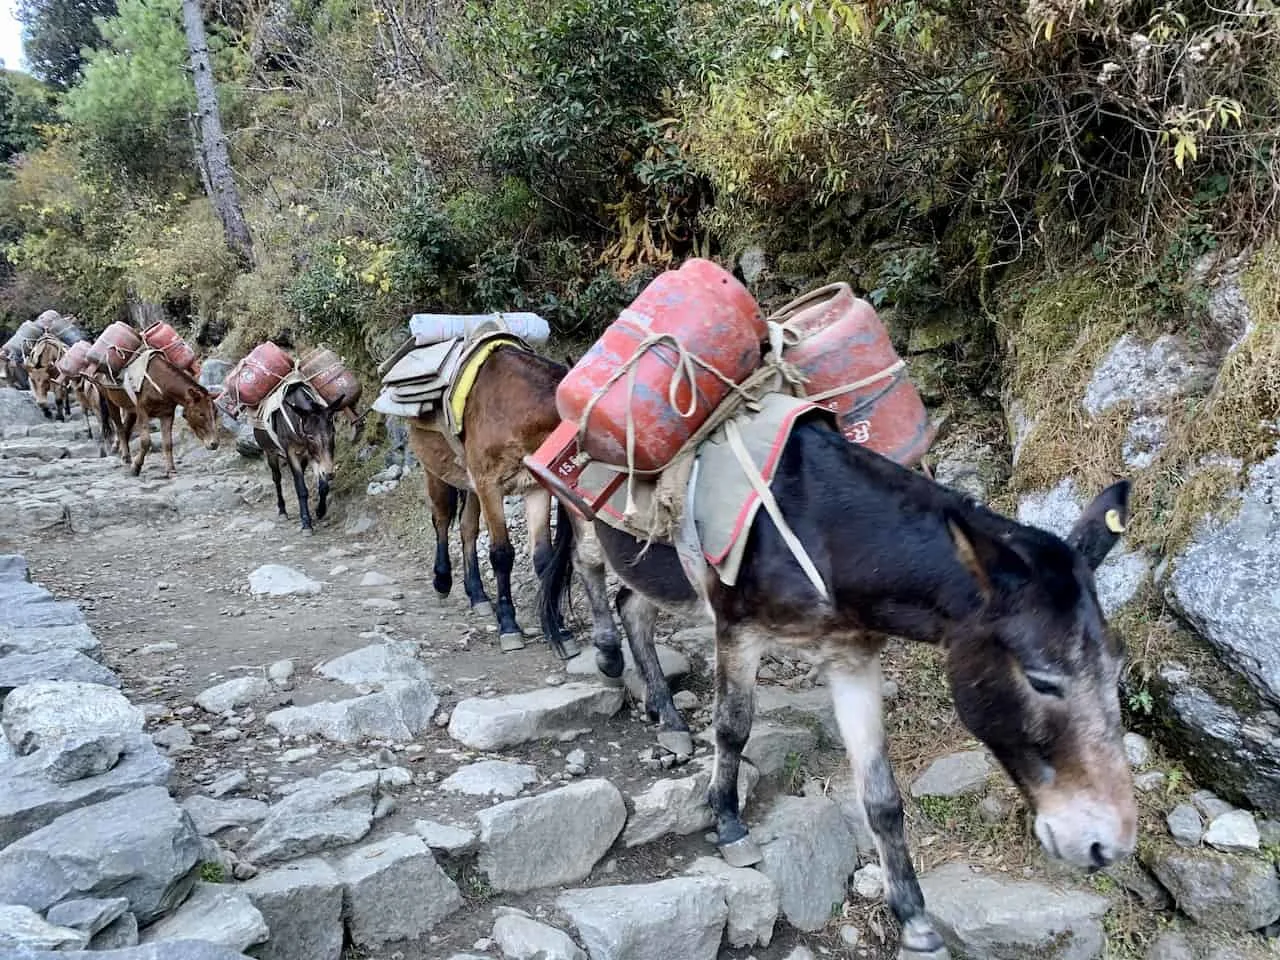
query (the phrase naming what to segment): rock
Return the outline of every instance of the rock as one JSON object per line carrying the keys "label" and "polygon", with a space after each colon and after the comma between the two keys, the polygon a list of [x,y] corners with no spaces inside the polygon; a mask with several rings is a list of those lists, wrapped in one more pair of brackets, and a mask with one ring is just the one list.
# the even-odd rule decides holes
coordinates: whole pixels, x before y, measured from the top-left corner
{"label": "rock", "polygon": [[80,949],[87,945],[89,936],[80,931],[55,925],[45,921],[33,910],[24,906],[0,905],[0,948],[28,948],[34,950],[51,950]]}
{"label": "rock", "polygon": [[722,881],[713,877],[682,877],[644,884],[568,890],[557,898],[555,905],[570,918],[592,958],[608,958],[612,960],[651,960],[655,958],[679,958],[683,960],[715,960],[729,911],[724,898]]}
{"label": "rock", "polygon": [[166,784],[173,769],[171,762],[160,755],[147,737],[136,734],[122,741],[123,751],[118,762],[108,771],[100,775],[63,784],[52,781],[44,774],[46,758],[43,751],[0,764],[0,849],[50,823],[65,813],[149,786]]}
{"label": "rock", "polygon": [[806,947],[802,945],[792,950],[784,960],[815,960],[815,955]]}
{"label": "rock", "polygon": [[1206,819],[1211,820],[1235,809],[1231,804],[1221,799],[1211,791],[1201,790],[1193,793],[1190,799],[1192,803]]}
{"label": "rock", "polygon": [[949,863],[920,878],[927,911],[952,952],[976,960],[1000,960],[1046,954],[1057,960],[1091,960],[1101,955],[1105,939],[1102,917],[1110,905],[1104,897],[1079,891],[1056,890],[1036,882],[1011,880],[978,873],[965,863]]}
{"label": "rock", "polygon": [[1154,770],[1136,774],[1133,778],[1134,786],[1137,791],[1144,793],[1150,793],[1163,787],[1167,779],[1166,775],[1163,771]]}
{"label": "rock", "polygon": [[241,732],[238,728],[228,727],[214,732],[212,736],[216,740],[227,742],[236,741],[243,737]]}
{"label": "rock", "polygon": [[756,724],[762,719],[784,720],[793,719],[811,727],[815,723],[821,727],[823,737],[832,743],[838,744],[842,742],[833,707],[830,692],[822,688],[803,690],[791,690],[782,686],[759,685],[756,692]]}
{"label": "rock", "polygon": [[858,895],[866,899],[878,899],[884,895],[884,877],[882,868],[877,864],[869,864],[854,872],[854,888]]}
{"label": "rock", "polygon": [[933,761],[920,777],[911,784],[910,792],[912,797],[954,797],[974,795],[982,792],[994,769],[986,750],[971,750],[948,755]]}
{"label": "rock", "polygon": [[[397,582],[392,578],[379,572],[371,570],[365,573],[360,581],[360,586],[365,587],[385,587],[394,585]],[[389,479],[397,479],[395,478],[386,478]]]}
{"label": "rock", "polygon": [[[690,669],[689,658],[679,651],[663,644],[654,644],[664,675],[669,682],[687,674]],[[628,691],[635,699],[643,701],[646,692],[644,682],[635,664],[629,644],[622,644],[624,663],[623,682]],[[571,677],[599,677],[594,651],[587,648],[565,664],[566,673]]]}
{"label": "rock", "polygon": [[1179,804],[1166,816],[1166,821],[1170,834],[1180,846],[1192,847],[1200,845],[1203,830],[1203,826],[1200,815],[1190,804]]}
{"label": "rock", "polygon": [[528,918],[512,915],[498,917],[494,925],[492,939],[498,943],[506,960],[587,960],[586,954],[563,932]]}
{"label": "rock", "polygon": [[[706,799],[713,773],[714,762],[710,757],[694,761],[698,771],[690,776],[657,780],[647,791],[632,797],[633,811],[623,835],[624,845],[633,847],[652,842],[667,834],[686,835],[704,830],[714,823],[714,816]],[[744,763],[739,768],[738,787],[740,810],[744,810],[759,780],[759,775],[752,765]]]}
{"label": "rock", "polygon": [[295,748],[286,751],[280,756],[280,760],[285,763],[294,763],[317,756],[319,753],[319,748],[315,746]]}
{"label": "rock", "polygon": [[385,791],[410,784],[412,778],[408,771],[398,767],[388,769],[356,772],[329,771],[318,777],[297,782],[285,798],[271,807],[264,821],[240,852],[244,859],[263,864],[292,859],[333,847],[353,843],[363,838],[372,827],[374,807]]}
{"label": "rock", "polygon": [[243,827],[258,823],[265,819],[269,809],[267,804],[253,799],[218,800],[200,795],[192,795],[183,801],[182,806],[191,818],[200,836],[211,836],[224,829],[235,827]]}
{"label": "rock", "polygon": [[780,897],[777,887],[769,877],[757,870],[733,867],[718,857],[701,857],[694,861],[687,872],[691,875],[712,877],[723,881],[722,893],[728,908],[726,939],[730,946],[737,948],[757,946],[767,947],[772,939],[775,923],[780,907]]}
{"label": "rock", "polygon": [[524,892],[541,887],[572,883],[584,879],[617,838],[626,820],[626,805],[620,792],[606,779],[587,779],[534,797],[512,800],[481,811],[476,815],[480,826],[479,868],[486,873],[494,890]]}
{"label": "rock", "polygon": [[1002,823],[1008,815],[1009,809],[1004,800],[995,795],[987,795],[978,803],[978,814],[985,823],[994,824]]}
{"label": "rock", "polygon": [[207,792],[211,797],[219,798],[238,789],[247,783],[247,777],[243,771],[236,770],[228,772],[214,780],[207,788]]}
{"label": "rock", "polygon": [[516,797],[526,786],[538,782],[536,768],[528,765],[499,760],[482,760],[460,768],[441,783],[440,788],[447,792],[478,796],[496,795],[503,797]]}
{"label": "rock", "polygon": [[337,870],[345,888],[344,914],[353,944],[364,947],[376,946],[389,941],[418,938],[428,933],[442,920],[462,907],[464,903],[456,885],[441,870],[423,841],[415,836],[397,834],[356,850],[338,863]]}
{"label": "rock", "polygon": [[1203,837],[1203,841],[1216,849],[1229,852],[1236,851],[1259,850],[1261,841],[1258,827],[1252,814],[1242,810],[1234,810],[1221,814],[1213,819]]}
{"label": "rock", "polygon": [[1123,738],[1123,746],[1130,765],[1135,768],[1143,767],[1150,761],[1151,749],[1149,741],[1144,737],[1138,734],[1130,732],[1125,734]]}
{"label": "rock", "polygon": [[287,659],[274,662],[268,667],[267,674],[270,681],[279,685],[287,683],[292,677],[294,673],[294,665],[292,661]]}
{"label": "rock", "polygon": [[368,514],[361,515],[357,514],[350,517],[344,525],[344,533],[348,536],[363,536],[373,531],[377,525],[376,519]]}
{"label": "rock", "polygon": [[85,934],[87,938],[91,938],[120,918],[127,911],[129,904],[127,898],[85,899],[64,901],[49,909],[44,919],[57,926],[72,928]]}
{"label": "rock", "polygon": [[1272,864],[1252,857],[1224,854],[1201,849],[1186,850],[1161,845],[1143,855],[1147,866],[1173,897],[1177,907],[1198,923],[1229,931],[1255,930],[1275,922],[1280,916],[1280,881]]}
{"label": "rock", "polygon": [[189,890],[203,847],[188,818],[161,786],[151,786],[61,816],[53,822],[0,850],[0,886],[11,900],[41,912],[66,898],[105,895],[126,897],[141,924],[149,923],[179,904]]}
{"label": "rock", "polygon": [[181,750],[193,746],[193,738],[183,725],[179,723],[173,723],[161,728],[151,735],[156,745],[169,750]]}
{"label": "rock", "polygon": [[764,779],[774,778],[787,772],[793,758],[804,758],[818,748],[817,736],[811,728],[797,725],[786,725],[766,721],[754,723],[749,738],[742,755],[753,764]]}
{"label": "rock", "polygon": [[226,681],[205,690],[196,697],[195,703],[208,713],[221,714],[247,704],[271,692],[270,683],[259,677],[243,677]]}
{"label": "rock", "polygon": [[1209,371],[1194,359],[1193,355],[1179,339],[1165,334],[1149,345],[1142,344],[1133,334],[1126,334],[1119,339],[1097,366],[1085,392],[1082,407],[1094,418],[1119,403],[1131,403],[1139,408],[1187,393],[1203,382]]}
{"label": "rock", "polygon": [[761,246],[753,246],[743,250],[738,259],[738,265],[744,281],[749,287],[758,284],[769,268],[768,254]]}
{"label": "rock", "polygon": [[415,833],[434,851],[440,851],[452,856],[468,852],[477,845],[477,837],[474,832],[457,827],[429,820],[415,820],[413,825]]}
{"label": "rock", "polygon": [[136,946],[139,942],[139,932],[137,919],[134,914],[126,912],[93,937],[90,942],[89,949],[93,951],[118,950],[124,948]]}
{"label": "rock", "polygon": [[[1150,571],[1150,564],[1143,555],[1130,549],[1122,538],[1094,573],[1099,604],[1109,618],[1136,597]],[[1020,500],[1017,513],[1017,520],[1051,532],[1060,537],[1065,537],[1082,512],[1085,504],[1073,478],[1068,477],[1048,492],[1024,495]]]}
{"label": "rock", "polygon": [[270,938],[255,951],[260,960],[341,960],[344,939],[342,882],[333,868],[320,858],[306,858],[259,874],[240,888],[262,915],[270,931]]}
{"label": "rock", "polygon": [[317,666],[314,672],[320,675],[355,688],[364,694],[400,681],[414,681],[425,682],[431,680],[431,671],[416,655],[418,644],[410,642],[389,642],[361,648]]}
{"label": "rock", "polygon": [[[0,582],[30,582],[30,573],[26,558],[19,554],[2,554],[0,558]],[[0,408],[2,408],[2,401],[0,401]],[[8,424],[13,422],[5,420]]]}
{"label": "rock", "polygon": [[298,737],[317,735],[332,742],[355,743],[368,739],[407,741],[428,728],[439,701],[426,681],[404,681],[386,684],[382,691],[346,700],[321,702],[305,707],[289,707],[266,714],[265,722],[283,736]]}
{"label": "rock", "polygon": [[257,596],[269,596],[274,597],[308,595],[321,593],[322,585],[294,568],[277,564],[266,564],[252,571],[249,576],[250,594]]}
{"label": "rock", "polygon": [[189,896],[175,912],[161,919],[146,929],[142,936],[142,943],[157,943],[176,940],[198,940],[217,944],[241,951],[268,938],[269,930],[263,916],[240,889],[228,885],[197,882]]}
{"label": "rock", "polygon": [[124,737],[117,735],[72,735],[45,746],[39,751],[43,759],[43,771],[48,780],[57,784],[66,784],[107,773],[116,765],[124,748]]}
{"label": "rock", "polygon": [[0,657],[0,702],[15,688],[39,681],[70,681],[120,688],[120,679],[110,670],[96,661],[75,650],[65,648],[33,653],[15,653]]}
{"label": "rock", "polygon": [[1141,864],[1136,858],[1131,857],[1111,865],[1103,870],[1106,875],[1137,897],[1146,909],[1162,911],[1172,908],[1172,901],[1167,892]]}
{"label": "rock", "polygon": [[[10,628],[32,628],[65,627],[84,623],[84,617],[77,604],[70,602],[59,602],[44,588],[21,581],[0,582],[0,607],[5,625]],[[60,504],[54,504],[60,520],[52,526],[60,526],[64,521],[64,507]]]}
{"label": "rock", "polygon": [[1134,470],[1142,470],[1151,466],[1167,443],[1168,423],[1168,416],[1143,414],[1134,417],[1128,424],[1121,448],[1122,459],[1127,467]]}
{"label": "rock", "polygon": [[67,737],[124,736],[141,732],[144,716],[118,691],[98,684],[71,682],[35,682],[14,690],[4,701],[2,719],[4,733],[19,755],[26,755],[45,745],[55,743]]}
{"label": "rock", "polygon": [[848,879],[858,865],[855,837],[838,806],[827,798],[787,797],[778,798],[763,820],[752,832],[764,855],[758,869],[774,881],[779,891],[781,908],[789,923],[799,931],[816,931],[830,920],[832,904],[843,903]]}
{"label": "rock", "polygon": [[94,660],[100,660],[102,655],[100,643],[86,624],[79,623],[65,626],[22,628],[0,624],[0,656],[21,655],[35,655],[66,650],[78,652]]}
{"label": "rock", "polygon": [[622,706],[624,693],[621,689],[590,683],[571,683],[553,688],[543,688],[527,693],[489,699],[471,698],[461,701],[453,711],[448,728],[449,735],[473,750],[497,750],[588,726],[597,718],[613,716]]}
{"label": "rock", "polygon": [[1248,678],[1252,685],[1272,702],[1280,699],[1280,609],[1273,594],[1275,584],[1280,581],[1280,510],[1275,506],[1280,496],[1280,454],[1253,466],[1240,497],[1238,511],[1227,522],[1207,520],[1197,529],[1186,549],[1176,560],[1165,594],[1228,664]]}
{"label": "rock", "polygon": [[186,940],[155,943],[115,950],[107,954],[74,952],[18,951],[10,956],[6,956],[4,960],[249,960],[244,953],[223,946],[203,941]]}

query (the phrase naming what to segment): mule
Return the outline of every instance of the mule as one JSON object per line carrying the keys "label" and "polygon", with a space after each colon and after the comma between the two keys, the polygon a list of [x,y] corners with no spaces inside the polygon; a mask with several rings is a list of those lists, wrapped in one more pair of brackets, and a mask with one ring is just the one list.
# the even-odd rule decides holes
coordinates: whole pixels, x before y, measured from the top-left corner
{"label": "mule", "polygon": [[70,390],[55,366],[68,349],[62,342],[51,337],[43,337],[33,347],[23,364],[29,379],[30,388],[36,403],[47,419],[65,421],[71,416],[70,401]]}
{"label": "mule", "polygon": [[318,501],[315,514],[316,520],[323,520],[327,513],[330,485],[334,474],[335,452],[334,411],[319,403],[308,386],[300,383],[287,387],[282,407],[271,415],[270,430],[254,426],[254,436],[270,468],[277,497],[278,512],[281,517],[288,517],[282,490],[281,460],[288,465],[297,499],[302,533],[309,535],[314,532],[306,476],[307,468],[314,468],[317,476]]}
{"label": "mule", "polygon": [[10,356],[7,351],[0,350],[0,372],[14,390],[30,391],[30,380],[21,357]]}
{"label": "mule", "polygon": [[[95,382],[101,396],[100,411],[110,421],[122,461],[131,465],[133,475],[138,477],[152,445],[149,426],[153,418],[160,422],[167,478],[176,476],[172,432],[177,408],[181,405],[183,417],[194,434],[208,450],[216,450],[219,444],[220,419],[213,403],[214,396],[188,373],[171,364],[161,352],[154,352],[148,362],[146,375],[134,399],[119,383],[98,377]],[[141,423],[138,455],[131,458],[131,438],[134,427]]]}
{"label": "mule", "polygon": [[[885,875],[887,902],[901,925],[902,957],[936,960],[948,953],[927,915],[904,835],[901,797],[890,765],[882,719],[880,653],[887,636],[940,644],[960,721],[990,748],[1035,813],[1035,834],[1050,857],[1093,870],[1129,857],[1135,846],[1137,817],[1130,770],[1123,748],[1118,686],[1124,651],[1107,626],[1095,592],[1094,573],[1127,521],[1129,484],[1122,480],[1098,494],[1065,539],[1004,517],[845,439],[824,422],[800,422],[785,445],[770,488],[784,518],[816,566],[826,597],[810,581],[764,510],[755,518],[736,586],[726,586],[703,561],[689,517],[677,545],[643,543],[598,521],[594,528],[608,563],[626,585],[616,601],[632,646],[652,644],[653,618],[659,606],[678,613],[710,615],[715,627],[715,769],[707,800],[715,815],[718,845],[727,862],[742,867],[762,859],[739,814],[737,786],[740,758],[752,725],[756,674],[767,639],[814,652],[825,665],[837,721]],[[566,588],[567,553],[581,521],[559,528],[542,603],[556,603],[554,590]],[[597,655],[609,664],[618,652],[602,648]]]}
{"label": "mule", "polygon": [[[523,631],[517,621],[510,583],[515,558],[504,511],[504,496],[522,496],[533,566],[541,578],[552,554],[552,498],[524,467],[523,457],[534,452],[559,423],[554,391],[568,371],[567,366],[523,348],[505,345],[496,349],[479,368],[464,410],[461,463],[448,439],[426,422],[408,419],[408,444],[424,470],[436,541],[433,582],[436,592],[445,597],[452,591],[453,577],[448,535],[454,518],[460,519],[464,589],[472,610],[491,616],[495,610],[484,586],[479,568],[477,541],[482,516],[490,536],[489,558],[497,585],[497,618],[503,651],[523,648]],[[599,646],[619,646],[609,603],[603,560],[589,539],[579,538],[567,560],[581,575],[588,594],[593,620],[593,641]],[[544,636],[559,659],[569,659],[579,651],[558,607],[546,606],[540,622]]]}
{"label": "mule", "polygon": [[[99,458],[108,456],[114,439],[110,422],[103,414],[100,392],[96,383],[91,379],[81,374],[69,378],[59,371],[59,381],[65,385],[68,393],[74,395],[84,418],[88,439],[98,439]],[[95,438],[92,419],[96,416],[99,420],[100,434]]]}

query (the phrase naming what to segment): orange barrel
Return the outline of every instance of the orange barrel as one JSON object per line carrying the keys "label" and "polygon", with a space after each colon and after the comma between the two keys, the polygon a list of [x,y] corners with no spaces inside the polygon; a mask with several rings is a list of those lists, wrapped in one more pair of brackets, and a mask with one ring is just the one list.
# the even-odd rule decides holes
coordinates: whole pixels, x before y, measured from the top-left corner
{"label": "orange barrel", "polygon": [[787,330],[782,356],[808,379],[803,388],[805,395],[836,413],[843,436],[905,466],[913,466],[925,455],[935,435],[924,405],[874,308],[865,300],[855,297],[847,283],[827,285],[791,302],[771,318]]}
{"label": "orange barrel", "polygon": [[316,348],[300,360],[299,372],[333,410],[338,410],[354,407],[362,394],[362,385],[355,373],[345,366],[339,356],[331,350],[324,348]]}
{"label": "orange barrel", "polygon": [[[720,378],[703,367],[704,363],[733,384],[743,381],[758,368],[767,330],[757,302],[731,274],[706,259],[694,258],[654,279],[570,371],[557,388],[557,409],[562,419],[576,424],[590,410],[584,438],[585,452],[594,460],[648,474],[663,469],[731,390]],[[627,447],[628,419],[634,426],[634,451],[629,465]]]}
{"label": "orange barrel", "polygon": [[241,406],[257,406],[293,370],[294,362],[290,355],[271,341],[265,341],[257,346],[234,367],[224,382],[224,394],[228,396],[228,402]]}
{"label": "orange barrel", "polygon": [[88,354],[88,360],[99,367],[105,366],[112,375],[118,374],[128,363],[142,346],[142,341],[137,331],[122,321],[115,321],[107,327],[94,343]]}
{"label": "orange barrel", "polygon": [[142,333],[142,340],[151,348],[161,350],[169,362],[178,369],[187,370],[194,364],[196,357],[195,351],[177,333],[170,325],[162,321],[157,321],[146,328]]}
{"label": "orange barrel", "polygon": [[88,355],[91,347],[90,343],[84,339],[72,344],[64,353],[55,366],[63,376],[69,379],[77,376],[83,373],[89,361]]}

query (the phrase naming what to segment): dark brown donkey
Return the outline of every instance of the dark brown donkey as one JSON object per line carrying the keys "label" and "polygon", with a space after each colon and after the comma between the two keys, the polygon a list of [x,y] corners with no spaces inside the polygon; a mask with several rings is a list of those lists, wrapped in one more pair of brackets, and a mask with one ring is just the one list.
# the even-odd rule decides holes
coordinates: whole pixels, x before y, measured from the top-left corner
{"label": "dark brown donkey", "polygon": [[29,377],[31,391],[37,404],[46,418],[64,421],[71,416],[69,388],[59,375],[56,365],[67,349],[62,342],[51,336],[41,338],[32,348],[23,365]]}
{"label": "dark brown donkey", "polygon": [[111,425],[117,440],[122,461],[130,463],[130,440],[135,425],[141,424],[138,455],[132,460],[132,473],[138,476],[151,448],[150,421],[154,418],[160,421],[167,477],[176,476],[172,434],[176,408],[182,407],[183,417],[197,438],[210,450],[218,448],[220,419],[213,403],[213,395],[186,372],[175,367],[158,351],[151,354],[145,377],[135,398],[131,398],[123,387],[100,376],[94,381],[104,401],[99,408]]}
{"label": "dark brown donkey", "polygon": [[306,477],[308,467],[313,468],[317,476],[318,501],[315,514],[316,520],[322,520],[327,512],[329,491],[334,472],[335,452],[334,411],[319,401],[307,384],[298,383],[286,387],[282,407],[271,414],[270,431],[255,425],[254,436],[270,468],[275,489],[279,516],[288,517],[282,490],[281,460],[286,463],[292,477],[298,504],[302,533],[309,535],[314,533]]}
{"label": "dark brown donkey", "polygon": [[[617,601],[633,643],[651,643],[654,603],[682,613],[713,613],[716,633],[715,772],[708,799],[717,819],[718,844],[729,863],[747,866],[762,857],[739,816],[737,788],[740,755],[751,729],[757,668],[768,640],[808,649],[824,658],[839,727],[886,876],[887,901],[902,926],[902,955],[913,960],[947,957],[946,947],[927,916],[903,831],[903,807],[887,755],[881,712],[880,650],[887,636],[942,644],[958,716],[993,752],[1035,811],[1035,832],[1049,855],[1083,868],[1099,868],[1128,856],[1135,846],[1136,810],[1117,694],[1123,651],[1108,629],[1096,597],[1093,572],[1112,547],[1127,520],[1129,483],[1121,481],[1098,495],[1065,540],[1000,516],[929,480],[845,440],[825,423],[809,421],[798,426],[785,447],[771,487],[782,514],[818,569],[827,598],[812,584],[763,510],[754,521],[737,585],[728,588],[702,562],[695,535],[681,536],[688,572],[674,546],[642,543],[598,522],[595,527],[609,564],[628,586]],[[564,586],[567,551],[576,523],[561,526],[545,586],[552,591]]]}
{"label": "dark brown donkey", "polygon": [[[551,496],[535,482],[522,463],[559,423],[554,391],[569,368],[526,349],[505,345],[495,349],[479,369],[464,409],[462,442],[465,461],[460,463],[450,443],[441,433],[420,421],[408,420],[410,447],[424,469],[436,537],[434,587],[439,594],[448,595],[453,585],[448,535],[453,520],[460,512],[464,589],[473,610],[488,613],[493,609],[479,572],[477,540],[482,515],[490,537],[490,558],[498,589],[497,619],[504,651],[523,647],[523,632],[517,621],[511,593],[511,577],[515,557],[505,517],[504,496],[523,496],[533,565],[541,577],[552,555]],[[583,577],[592,609],[593,639],[598,647],[620,649],[608,599],[603,562],[590,539],[581,541],[567,558]],[[557,606],[545,605],[541,624],[544,636],[558,657],[566,660],[579,652]]]}

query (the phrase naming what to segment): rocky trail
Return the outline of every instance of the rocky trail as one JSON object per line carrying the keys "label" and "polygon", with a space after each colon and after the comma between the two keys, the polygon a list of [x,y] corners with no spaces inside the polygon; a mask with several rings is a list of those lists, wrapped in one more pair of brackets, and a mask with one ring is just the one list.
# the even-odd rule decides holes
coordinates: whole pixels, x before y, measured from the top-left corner
{"label": "rocky trail", "polygon": [[[0,563],[0,957],[67,956],[66,950],[125,948],[118,960],[225,960],[245,954],[269,960],[492,958],[559,960],[893,958],[897,930],[883,903],[876,855],[852,795],[822,676],[807,663],[771,657],[762,670],[757,715],[740,788],[765,860],[754,869],[731,869],[717,855],[708,832],[710,641],[707,629],[663,620],[658,639],[699,747],[690,759],[663,752],[637,704],[636,676],[614,687],[597,676],[591,650],[565,665],[532,635],[522,651],[500,654],[494,624],[431,589],[428,543],[407,546],[388,521],[389,505],[420,499],[420,473],[411,470],[392,497],[341,498],[310,538],[276,514],[266,467],[227,444],[210,454],[180,428],[179,477],[166,481],[158,454],[136,479],[114,458],[100,459],[82,424],[47,423],[25,394],[0,389],[0,486],[6,505]],[[892,648],[887,657],[885,695],[894,761],[908,806],[908,832],[930,908],[959,958],[1209,957],[1226,960],[1274,955],[1259,930],[1280,917],[1280,881],[1269,855],[1280,828],[1171,781],[1150,743],[1133,734],[1127,742],[1143,794],[1142,860],[1091,879],[1054,869],[1037,849],[1007,778],[956,722],[934,650]],[[532,571],[521,557],[516,602],[524,626],[534,627]]]}

